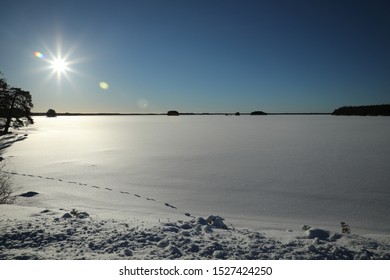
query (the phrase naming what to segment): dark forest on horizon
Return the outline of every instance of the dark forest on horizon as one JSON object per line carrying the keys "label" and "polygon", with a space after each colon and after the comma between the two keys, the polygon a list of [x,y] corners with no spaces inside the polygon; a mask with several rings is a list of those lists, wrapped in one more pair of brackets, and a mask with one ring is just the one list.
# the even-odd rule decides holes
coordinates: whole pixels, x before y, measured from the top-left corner
{"label": "dark forest on horizon", "polygon": [[383,105],[379,105],[357,106],[347,106],[341,107],[335,110],[332,114],[333,115],[356,116],[390,116],[390,104],[381,104]]}

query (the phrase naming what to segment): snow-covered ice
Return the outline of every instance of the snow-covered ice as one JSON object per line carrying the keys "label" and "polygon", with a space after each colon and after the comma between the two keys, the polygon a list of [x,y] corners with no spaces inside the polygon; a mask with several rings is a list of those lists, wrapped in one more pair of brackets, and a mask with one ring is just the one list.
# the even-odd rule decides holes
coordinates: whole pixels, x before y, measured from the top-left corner
{"label": "snow-covered ice", "polygon": [[[7,163],[3,170],[13,174],[14,185],[18,187],[17,193],[34,195],[19,196],[15,205],[0,205],[0,259],[22,258],[27,259],[293,259],[390,259],[390,223],[388,217],[390,210],[389,168],[390,164],[390,119],[382,117],[280,116],[182,116],[173,118],[162,116],[133,117],[115,116],[35,118],[35,125],[19,132],[18,141],[5,149],[2,155]],[[341,234],[340,222],[345,222],[351,227],[352,234]],[[8,136],[1,143],[9,145],[12,139]],[[76,218],[72,209],[85,214]],[[212,215],[221,219],[205,221]],[[309,225],[310,229],[302,230],[303,223]]]}

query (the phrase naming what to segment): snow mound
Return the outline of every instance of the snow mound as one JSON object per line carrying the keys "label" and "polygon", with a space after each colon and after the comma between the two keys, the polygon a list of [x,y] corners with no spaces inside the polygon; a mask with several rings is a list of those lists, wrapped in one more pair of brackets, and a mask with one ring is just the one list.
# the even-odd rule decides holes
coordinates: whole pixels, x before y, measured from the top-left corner
{"label": "snow mound", "polygon": [[[44,210],[37,213],[31,213],[29,217],[24,219],[12,219],[0,215],[0,259],[155,259],[159,260],[170,259],[224,259],[241,260],[264,259],[390,259],[390,240],[381,241],[362,236],[347,234],[339,234],[338,238],[329,238],[330,234],[327,230],[311,229],[305,232],[283,231],[268,231],[260,232],[238,229],[225,229],[219,224],[209,224],[206,219],[200,217],[190,220],[148,225],[136,220],[100,219],[96,217],[83,218],[59,211]],[[83,215],[89,215],[84,211]]]}
{"label": "snow mound", "polygon": [[322,229],[314,228],[309,228],[305,233],[306,236],[311,239],[318,238],[320,240],[327,240],[330,236],[330,232]]}
{"label": "snow mound", "polygon": [[223,229],[228,229],[228,227],[224,224],[223,220],[225,220],[219,216],[214,216],[212,215],[208,217],[207,220],[206,220],[208,224],[216,228]]}

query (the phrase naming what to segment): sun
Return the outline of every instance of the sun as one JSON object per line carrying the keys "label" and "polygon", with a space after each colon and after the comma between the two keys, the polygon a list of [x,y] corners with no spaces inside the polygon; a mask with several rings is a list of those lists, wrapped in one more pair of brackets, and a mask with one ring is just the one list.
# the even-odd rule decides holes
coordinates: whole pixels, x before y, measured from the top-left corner
{"label": "sun", "polygon": [[69,70],[68,66],[69,64],[65,59],[58,57],[50,61],[52,71],[58,74],[56,75],[64,74]]}
{"label": "sun", "polygon": [[44,43],[44,52],[38,51],[34,51],[34,56],[39,59],[47,65],[39,69],[45,71],[49,70],[51,72],[46,76],[45,82],[49,81],[51,78],[56,76],[57,80],[57,85],[59,86],[64,78],[73,85],[72,78],[72,74],[80,74],[74,67],[75,64],[78,64],[84,60],[83,58],[71,58],[72,54],[76,51],[77,47],[77,42],[70,46],[67,52],[63,52],[62,39],[59,35],[56,42],[56,51],[54,51],[46,45]]}

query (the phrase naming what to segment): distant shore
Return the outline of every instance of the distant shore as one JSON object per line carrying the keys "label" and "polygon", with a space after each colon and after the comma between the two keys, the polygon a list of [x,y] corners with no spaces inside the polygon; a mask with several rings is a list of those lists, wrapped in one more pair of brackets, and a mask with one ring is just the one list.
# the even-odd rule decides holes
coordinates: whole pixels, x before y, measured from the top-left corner
{"label": "distant shore", "polygon": [[390,116],[390,104],[380,104],[382,105],[378,105],[356,106],[347,106],[341,107],[335,110],[332,114],[332,115],[341,116]]}
{"label": "distant shore", "polygon": [[[161,116],[165,116],[168,114],[166,113],[57,113],[57,116]],[[234,113],[230,112],[228,113],[180,113],[180,115],[189,116],[193,115],[196,116],[233,116],[236,114]],[[333,113],[267,113],[267,115],[330,115]],[[46,113],[42,112],[35,112],[30,115],[34,116],[46,116]],[[240,115],[251,115],[251,113],[240,113]]]}
{"label": "distant shore", "polygon": [[[340,107],[331,112],[278,112],[270,113],[261,111],[245,112],[188,112],[168,111],[168,113],[164,112],[144,113],[119,113],[107,112],[83,113],[79,112],[73,113],[69,112],[61,113],[57,113],[51,109],[47,112],[34,112],[30,114],[33,116],[47,116],[49,111],[52,110],[55,116],[154,116],[165,115],[177,116],[181,115],[188,116],[221,116],[223,115],[228,116],[232,116],[251,115],[255,116],[278,115],[323,115],[346,116],[390,116],[390,104],[383,104],[379,105],[351,106]],[[173,112],[176,114],[171,114]]]}

